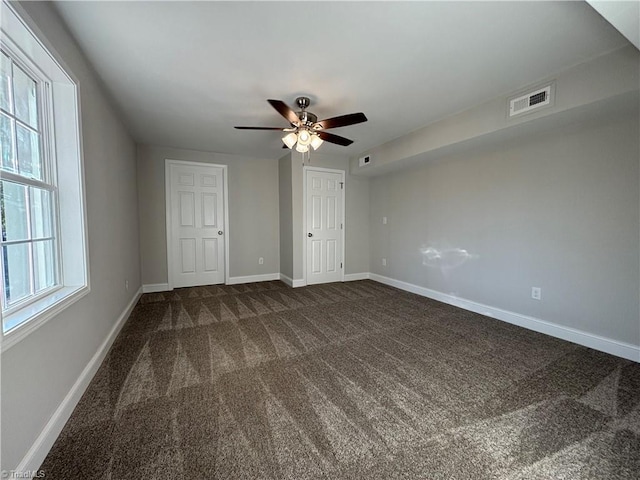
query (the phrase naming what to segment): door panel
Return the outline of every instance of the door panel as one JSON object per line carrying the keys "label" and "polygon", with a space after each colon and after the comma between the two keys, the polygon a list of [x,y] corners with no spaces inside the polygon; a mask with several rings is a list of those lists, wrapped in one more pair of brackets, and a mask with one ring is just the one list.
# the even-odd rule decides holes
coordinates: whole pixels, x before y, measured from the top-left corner
{"label": "door panel", "polygon": [[321,266],[321,262],[322,246],[320,240],[312,240],[311,243],[311,261],[312,259],[311,272],[314,274],[318,274],[322,272]]}
{"label": "door panel", "polygon": [[343,221],[342,216],[343,194],[343,174],[309,169],[305,170],[307,191],[306,195],[307,255],[307,284],[333,282],[342,280],[342,253]]}
{"label": "door panel", "polygon": [[196,242],[194,238],[180,238],[181,255],[180,273],[191,273],[195,272],[196,256]]}
{"label": "door panel", "polygon": [[200,176],[201,182],[201,186],[206,187],[216,187],[217,185],[217,177],[214,175],[208,175],[204,174]]}
{"label": "door panel", "polygon": [[312,198],[312,218],[311,227],[314,231],[322,228],[321,225],[322,197],[315,195]]}
{"label": "door panel", "polygon": [[326,243],[327,252],[326,257],[327,264],[326,265],[326,270],[328,273],[337,271],[337,249],[336,240],[330,239]]}
{"label": "door panel", "polygon": [[338,227],[337,222],[337,206],[336,197],[331,196],[327,198],[327,224],[326,222],[327,229],[333,230],[337,230]]}
{"label": "door panel", "polygon": [[179,185],[188,186],[194,186],[194,175],[189,173],[179,174],[179,179],[178,181]]}
{"label": "door panel", "polygon": [[203,214],[203,218],[202,223],[204,227],[213,227],[213,228],[217,226],[217,194],[209,194],[207,193],[202,195]]}
{"label": "door panel", "polygon": [[171,283],[174,287],[181,287],[224,283],[225,277],[224,266],[225,230],[224,226],[223,183],[223,168],[206,165],[198,166],[175,163],[169,166],[168,173],[170,177],[169,195],[170,215],[168,226],[170,230],[168,234],[170,247],[169,255]]}
{"label": "door panel", "polygon": [[207,238],[203,240],[203,253],[204,271],[209,272],[214,272],[218,270],[218,239],[214,238]]}
{"label": "door panel", "polygon": [[180,225],[184,227],[188,226],[192,227],[195,226],[195,220],[194,216],[195,210],[195,206],[194,197],[192,192],[186,192],[183,191],[179,192],[180,214]]}

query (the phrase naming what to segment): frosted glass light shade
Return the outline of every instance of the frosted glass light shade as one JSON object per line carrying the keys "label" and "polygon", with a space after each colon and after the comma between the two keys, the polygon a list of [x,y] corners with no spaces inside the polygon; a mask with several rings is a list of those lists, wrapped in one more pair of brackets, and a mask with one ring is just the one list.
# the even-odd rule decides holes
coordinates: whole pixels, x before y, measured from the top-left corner
{"label": "frosted glass light shade", "polygon": [[305,145],[303,146],[308,146],[311,142],[311,137],[312,137],[309,131],[307,130],[300,130],[298,133],[298,144]]}
{"label": "frosted glass light shade", "polygon": [[295,145],[297,141],[297,137],[296,133],[292,132],[282,138],[283,141],[288,148],[292,149],[294,145]]}
{"label": "frosted glass light shade", "polygon": [[301,153],[305,153],[309,151],[309,146],[307,145],[302,145],[299,141],[296,146],[296,150]]}
{"label": "frosted glass light shade", "polygon": [[323,141],[319,136],[314,134],[312,136],[310,144],[313,149],[316,150],[322,145]]}

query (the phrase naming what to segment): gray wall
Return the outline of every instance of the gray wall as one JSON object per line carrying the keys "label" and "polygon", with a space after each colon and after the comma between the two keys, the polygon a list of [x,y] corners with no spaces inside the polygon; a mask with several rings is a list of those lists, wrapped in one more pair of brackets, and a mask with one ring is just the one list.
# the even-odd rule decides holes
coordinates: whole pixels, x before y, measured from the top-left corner
{"label": "gray wall", "polygon": [[[373,179],[371,183],[371,272],[494,307],[530,316],[623,342],[640,345],[639,278],[640,266],[639,115],[637,107],[623,109],[617,114],[605,114],[561,127],[476,148]],[[531,300],[531,286],[542,287],[542,301]],[[382,216],[388,216],[388,225],[382,225]],[[387,258],[387,268],[380,265],[383,257]]]}
{"label": "gray wall", "polygon": [[290,152],[279,160],[279,212],[280,234],[280,273],[293,280],[293,229],[292,216],[293,212],[292,199],[292,161]]}
{"label": "gray wall", "polygon": [[[142,145],[137,150],[138,196],[140,219],[140,242],[142,262],[142,284],[164,284],[168,282],[167,262],[165,188],[165,159],[201,162],[228,165],[229,207],[230,224],[227,228],[229,235],[230,277],[278,273],[280,266],[278,161],[207,152]],[[258,257],[264,257],[264,265],[258,265]]]}
{"label": "gray wall", "polygon": [[[398,167],[414,164],[427,154],[432,158],[444,155],[460,148],[464,143],[493,141],[498,137],[514,135],[529,128],[545,128],[549,122],[563,122],[569,117],[581,118],[590,108],[600,111],[601,105],[617,97],[623,102],[638,101],[627,97],[637,95],[640,79],[640,51],[629,45],[586,62],[572,66],[547,79],[538,79],[517,92],[491,99],[483,103],[435,122],[401,137],[373,148],[351,159],[350,166],[352,173],[360,175],[376,175],[389,172]],[[507,116],[508,100],[514,95],[530,92],[534,86],[544,85],[553,82],[555,86],[555,102],[550,106],[511,118]],[[371,163],[363,167],[358,166],[358,157],[366,154],[371,155]]]}
{"label": "gray wall", "polygon": [[369,200],[370,192],[370,179],[352,175],[347,170],[346,183],[345,216],[346,222],[345,274],[369,273],[370,239],[370,204]]}
{"label": "gray wall", "polygon": [[[140,286],[138,222],[136,188],[135,146],[92,71],[50,4],[25,2],[22,6],[35,22],[34,26],[46,36],[49,44],[80,82],[81,115],[83,139],[91,290],[89,294],[2,354],[1,377],[2,469],[12,469],[18,465],[100,346]],[[129,292],[124,289],[125,279],[130,282]]]}

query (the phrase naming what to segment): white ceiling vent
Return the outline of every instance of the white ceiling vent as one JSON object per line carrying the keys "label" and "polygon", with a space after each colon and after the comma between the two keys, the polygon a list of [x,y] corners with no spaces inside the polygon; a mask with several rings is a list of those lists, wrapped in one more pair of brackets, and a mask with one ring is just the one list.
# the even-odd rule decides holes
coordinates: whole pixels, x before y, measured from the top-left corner
{"label": "white ceiling vent", "polygon": [[509,102],[509,116],[511,117],[525,113],[552,104],[552,83],[543,87],[511,99]]}

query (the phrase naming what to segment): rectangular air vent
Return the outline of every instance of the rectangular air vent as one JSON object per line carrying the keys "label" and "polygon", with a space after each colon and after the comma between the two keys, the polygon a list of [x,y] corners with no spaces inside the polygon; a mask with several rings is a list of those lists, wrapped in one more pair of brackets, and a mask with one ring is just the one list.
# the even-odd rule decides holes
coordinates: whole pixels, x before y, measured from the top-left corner
{"label": "rectangular air vent", "polygon": [[369,164],[371,160],[371,157],[369,155],[359,158],[359,166],[361,166],[361,167]]}
{"label": "rectangular air vent", "polygon": [[550,105],[551,101],[551,84],[547,85],[547,86],[517,97],[510,100],[509,105],[509,115],[510,117],[534,110],[543,106]]}

